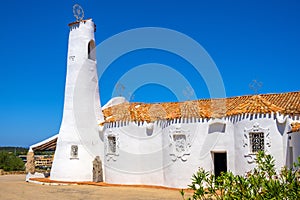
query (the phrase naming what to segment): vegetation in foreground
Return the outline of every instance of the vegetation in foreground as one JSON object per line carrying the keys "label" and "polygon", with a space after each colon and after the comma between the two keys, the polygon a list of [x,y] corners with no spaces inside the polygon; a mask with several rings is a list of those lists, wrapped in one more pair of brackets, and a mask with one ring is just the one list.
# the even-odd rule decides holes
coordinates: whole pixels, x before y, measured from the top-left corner
{"label": "vegetation in foreground", "polygon": [[0,151],[0,169],[3,169],[5,171],[23,171],[25,169],[25,165],[21,158],[18,157],[10,152],[4,151]]}
{"label": "vegetation in foreground", "polygon": [[[294,167],[291,169],[284,167],[277,173],[275,169],[274,159],[271,155],[267,155],[263,152],[258,152],[256,162],[257,166],[245,176],[233,175],[232,172],[227,172],[223,173],[217,178],[212,174],[202,169],[192,176],[192,184],[187,187],[194,190],[193,196],[187,199],[189,200],[208,199],[248,199],[252,200],[269,199],[298,199],[300,195],[300,186],[299,177],[300,173],[299,169],[300,165],[300,156],[298,159],[298,164],[294,163]],[[184,200],[185,199],[183,190],[182,189],[181,194]]]}

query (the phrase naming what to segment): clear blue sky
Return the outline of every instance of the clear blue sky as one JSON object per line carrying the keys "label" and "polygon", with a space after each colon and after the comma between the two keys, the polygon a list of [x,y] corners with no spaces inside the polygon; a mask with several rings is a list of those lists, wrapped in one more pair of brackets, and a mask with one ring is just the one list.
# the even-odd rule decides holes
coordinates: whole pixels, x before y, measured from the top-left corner
{"label": "clear blue sky", "polygon": [[[62,117],[66,66],[67,43],[69,30],[67,24],[74,21],[72,10],[73,4],[78,3],[84,8],[86,17],[91,17],[97,25],[96,40],[97,44],[118,33],[130,29],[142,27],[162,27],[172,29],[188,35],[202,45],[213,59],[219,70],[223,79],[227,96],[236,96],[254,93],[249,88],[249,84],[254,78],[264,84],[259,93],[274,93],[300,90],[299,78],[300,56],[300,3],[296,0],[267,0],[263,1],[255,0],[218,0],[203,1],[197,0],[164,0],[141,0],[137,1],[129,0],[110,1],[88,0],[66,0],[62,1],[54,0],[37,1],[33,0],[23,1],[11,0],[2,2],[0,15],[1,19],[0,44],[0,65],[1,69],[0,78],[0,146],[6,146],[10,145],[27,147],[46,138],[58,133]],[[101,100],[103,106],[110,98],[113,87],[121,74],[116,73],[122,65],[127,71],[133,66],[153,62],[161,63],[176,68],[176,64],[187,66],[180,71],[187,79],[193,74],[193,70],[179,58],[166,52],[151,50],[143,51],[139,51],[122,57],[109,67],[100,80]],[[136,91],[133,101],[155,102],[160,101],[175,101],[174,96],[169,90],[158,85],[146,85]],[[209,97],[204,81],[199,78],[190,80],[199,97],[204,98]]]}

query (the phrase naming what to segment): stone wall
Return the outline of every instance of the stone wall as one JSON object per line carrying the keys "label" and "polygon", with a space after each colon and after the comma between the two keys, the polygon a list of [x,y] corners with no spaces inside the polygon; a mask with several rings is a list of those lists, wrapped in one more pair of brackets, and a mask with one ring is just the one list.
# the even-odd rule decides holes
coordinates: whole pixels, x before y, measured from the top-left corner
{"label": "stone wall", "polygon": [[26,172],[29,173],[33,174],[35,173],[35,169],[34,156],[34,152],[29,151],[27,154],[27,163],[25,164],[26,168]]}
{"label": "stone wall", "polygon": [[26,172],[24,171],[5,171],[2,169],[0,169],[0,176],[3,175],[13,175],[22,174],[26,174]]}

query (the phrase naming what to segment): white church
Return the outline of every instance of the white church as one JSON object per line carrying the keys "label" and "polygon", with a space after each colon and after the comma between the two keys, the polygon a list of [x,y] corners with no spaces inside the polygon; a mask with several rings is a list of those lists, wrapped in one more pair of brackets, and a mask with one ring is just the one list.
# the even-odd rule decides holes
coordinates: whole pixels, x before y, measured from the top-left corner
{"label": "white church", "polygon": [[97,73],[94,35],[95,25],[91,19],[81,20],[68,24],[70,28],[67,61],[67,69],[62,123],[58,134],[48,139],[30,147],[27,166],[28,178],[35,177],[35,172],[31,165],[33,152],[39,150],[55,149],[54,158],[50,174],[50,180],[67,182],[100,181],[112,184],[154,185],[176,188],[186,188],[191,182],[191,177],[200,167],[217,175],[222,171],[231,171],[235,174],[243,175],[255,166],[255,159],[257,152],[261,150],[273,155],[276,160],[276,167],[291,166],[300,154],[300,92],[294,92],[275,94],[266,94],[242,96],[219,99],[204,99],[193,101],[149,104],[128,102],[122,97],[113,98],[105,105],[101,107]]}

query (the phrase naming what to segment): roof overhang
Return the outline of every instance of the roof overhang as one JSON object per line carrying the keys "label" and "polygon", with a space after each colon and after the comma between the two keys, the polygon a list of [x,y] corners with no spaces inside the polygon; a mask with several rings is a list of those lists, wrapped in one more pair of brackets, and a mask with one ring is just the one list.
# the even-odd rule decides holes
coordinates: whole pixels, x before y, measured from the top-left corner
{"label": "roof overhang", "polygon": [[29,152],[30,151],[55,151],[58,137],[58,135],[59,134],[55,135],[45,140],[30,146]]}

